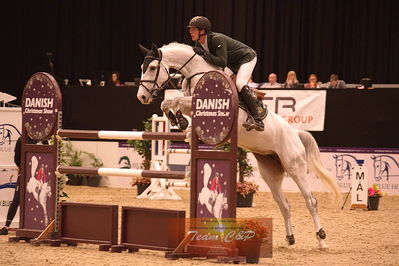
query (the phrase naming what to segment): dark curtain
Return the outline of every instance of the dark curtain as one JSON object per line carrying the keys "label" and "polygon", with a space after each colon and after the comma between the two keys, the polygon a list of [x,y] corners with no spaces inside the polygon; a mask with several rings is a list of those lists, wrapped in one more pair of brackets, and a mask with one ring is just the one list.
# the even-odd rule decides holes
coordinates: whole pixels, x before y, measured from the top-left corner
{"label": "dark curtain", "polygon": [[265,80],[268,73],[276,72],[281,83],[285,78],[287,71],[295,70],[302,82],[306,82],[307,76],[311,73],[317,73],[321,81],[327,81],[331,73],[338,73],[340,77],[349,83],[358,83],[362,77],[369,77],[376,83],[399,83],[399,18],[399,0],[344,0],[328,1],[306,0],[123,0],[116,1],[104,0],[77,0],[19,1],[2,1],[0,24],[2,35],[0,90],[20,97],[24,84],[30,75],[38,71],[49,71],[47,52],[51,52],[56,76],[76,83],[77,78],[96,77],[101,73],[118,70],[123,80],[130,81],[139,76],[142,57],[137,48],[138,42],[148,47],[153,42],[159,46],[174,41],[191,43],[185,26],[194,15],[204,15],[209,17],[213,24],[214,31],[227,34],[253,47],[258,52],[258,63],[254,73],[254,80],[260,82]]}

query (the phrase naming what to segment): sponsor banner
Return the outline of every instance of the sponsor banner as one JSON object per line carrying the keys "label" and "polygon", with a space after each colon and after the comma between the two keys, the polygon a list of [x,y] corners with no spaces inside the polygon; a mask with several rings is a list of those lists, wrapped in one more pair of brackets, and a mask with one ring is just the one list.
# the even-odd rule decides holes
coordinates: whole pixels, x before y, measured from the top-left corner
{"label": "sponsor banner", "polygon": [[326,90],[265,90],[266,94],[263,101],[267,105],[268,109],[283,117],[289,124],[298,129],[312,131],[323,131],[324,129],[326,98]]}
{"label": "sponsor banner", "polygon": [[15,166],[14,159],[14,153],[15,145],[18,139],[21,135],[21,127],[22,123],[21,108],[0,108],[0,166]]}

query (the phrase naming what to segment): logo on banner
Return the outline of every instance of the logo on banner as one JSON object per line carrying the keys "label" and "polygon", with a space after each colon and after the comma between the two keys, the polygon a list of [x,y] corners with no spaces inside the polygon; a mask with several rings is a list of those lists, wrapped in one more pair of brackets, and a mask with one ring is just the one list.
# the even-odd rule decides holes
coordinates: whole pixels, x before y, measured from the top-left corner
{"label": "logo on banner", "polygon": [[60,111],[61,105],[61,96],[58,85],[54,78],[50,74],[40,72],[33,75],[28,81],[25,87],[22,102],[23,125],[25,128],[29,137],[35,140],[45,140],[50,136],[58,122],[58,111]]}
{"label": "logo on banner", "polygon": [[340,155],[333,155],[334,160],[335,158],[336,177],[339,181],[345,178],[349,180],[351,178],[353,169],[357,164],[357,159],[355,156],[348,154],[344,154]]}
{"label": "logo on banner", "polygon": [[0,124],[0,151],[4,151],[3,150],[1,146],[10,146],[12,142],[16,142],[21,134],[20,132],[14,125],[10,124]]}
{"label": "logo on banner", "polygon": [[395,176],[399,176],[399,164],[394,157],[387,155],[382,155],[374,156],[374,155],[370,157],[373,161],[374,174],[374,178],[377,182],[383,179],[386,179],[386,181],[389,181],[389,178]]}
{"label": "logo on banner", "polygon": [[193,128],[199,139],[210,145],[216,145],[222,143],[227,140],[230,134],[235,116],[238,109],[237,105],[233,97],[233,89],[235,90],[234,84],[223,73],[216,71],[211,71],[204,75],[197,84],[194,92],[192,104],[193,116]]}

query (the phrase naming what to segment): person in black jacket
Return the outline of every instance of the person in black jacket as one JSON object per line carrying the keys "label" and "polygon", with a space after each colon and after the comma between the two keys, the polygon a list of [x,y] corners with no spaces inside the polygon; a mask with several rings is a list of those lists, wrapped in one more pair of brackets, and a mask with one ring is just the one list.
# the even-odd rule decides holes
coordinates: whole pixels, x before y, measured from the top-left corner
{"label": "person in black jacket", "polygon": [[14,218],[19,205],[20,199],[20,176],[21,154],[21,137],[19,137],[16,143],[16,145],[14,151],[15,152],[14,157],[14,161],[18,168],[18,177],[13,199],[8,210],[6,223],[4,227],[0,230],[0,235],[6,235],[8,234],[9,226],[11,225],[12,221]]}
{"label": "person in black jacket", "polygon": [[256,53],[253,49],[246,45],[223,34],[214,32],[211,31],[211,24],[208,18],[201,16],[197,16],[192,18],[188,26],[192,40],[196,42],[196,44],[193,48],[195,53],[203,57],[209,63],[222,68],[229,67],[232,71],[236,73],[236,86],[249,110],[251,117],[242,125],[248,130],[255,129],[258,131],[264,131],[264,125],[262,120],[259,115],[257,107],[256,98],[247,84],[251,76],[257,61],[257,57]]}

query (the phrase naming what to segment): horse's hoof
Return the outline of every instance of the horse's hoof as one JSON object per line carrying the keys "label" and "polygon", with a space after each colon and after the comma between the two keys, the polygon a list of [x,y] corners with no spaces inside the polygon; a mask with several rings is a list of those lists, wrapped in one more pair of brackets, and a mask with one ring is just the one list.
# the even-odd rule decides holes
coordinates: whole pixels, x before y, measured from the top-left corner
{"label": "horse's hoof", "polygon": [[168,118],[172,126],[177,126],[177,121],[175,116],[172,111],[169,111],[167,117],[168,115]]}
{"label": "horse's hoof", "polygon": [[294,245],[295,243],[295,239],[293,233],[292,235],[288,235],[287,234],[286,239],[289,245]]}
{"label": "horse's hoof", "polygon": [[324,239],[326,238],[326,234],[324,230],[322,228],[317,232],[316,233],[316,237],[319,239]]}
{"label": "horse's hoof", "polygon": [[179,110],[177,111],[176,112],[176,117],[178,121],[179,128],[182,130],[188,129],[187,128],[189,124],[188,120],[184,117],[180,110]]}
{"label": "horse's hoof", "polygon": [[319,250],[322,251],[326,252],[329,251],[329,247],[328,246],[326,247],[319,247]]}
{"label": "horse's hoof", "polygon": [[319,250],[322,251],[329,251],[329,248],[327,244],[326,244],[324,240],[321,240],[319,243]]}

